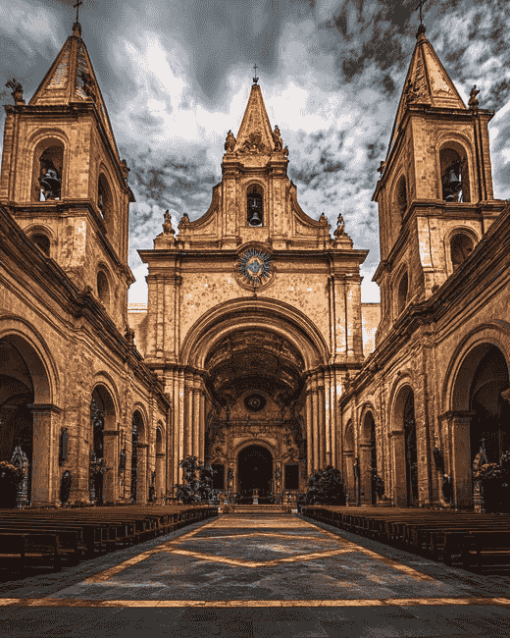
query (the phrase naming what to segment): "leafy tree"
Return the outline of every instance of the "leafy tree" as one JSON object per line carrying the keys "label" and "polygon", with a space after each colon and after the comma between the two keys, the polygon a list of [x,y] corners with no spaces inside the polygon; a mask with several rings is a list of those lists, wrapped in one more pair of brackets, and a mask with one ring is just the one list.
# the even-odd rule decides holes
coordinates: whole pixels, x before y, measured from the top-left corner
{"label": "leafy tree", "polygon": [[179,465],[183,470],[183,484],[177,484],[173,486],[177,489],[177,499],[185,504],[197,504],[203,502],[208,502],[215,499],[215,493],[213,489],[213,477],[214,471],[211,466],[198,460],[196,456],[189,456],[185,459],[180,461]]}
{"label": "leafy tree", "polygon": [[315,470],[308,479],[307,483],[306,504],[342,505],[345,504],[344,488],[341,479],[341,473],[331,465],[321,470]]}

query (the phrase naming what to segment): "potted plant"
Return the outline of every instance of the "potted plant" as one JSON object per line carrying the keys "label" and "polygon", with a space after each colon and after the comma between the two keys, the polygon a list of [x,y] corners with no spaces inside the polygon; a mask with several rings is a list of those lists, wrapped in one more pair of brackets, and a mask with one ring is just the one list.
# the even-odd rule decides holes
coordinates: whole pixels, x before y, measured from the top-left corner
{"label": "potted plant", "polygon": [[24,475],[23,470],[11,464],[7,461],[0,461],[0,508],[15,508],[16,504],[17,494],[19,485],[23,479]]}

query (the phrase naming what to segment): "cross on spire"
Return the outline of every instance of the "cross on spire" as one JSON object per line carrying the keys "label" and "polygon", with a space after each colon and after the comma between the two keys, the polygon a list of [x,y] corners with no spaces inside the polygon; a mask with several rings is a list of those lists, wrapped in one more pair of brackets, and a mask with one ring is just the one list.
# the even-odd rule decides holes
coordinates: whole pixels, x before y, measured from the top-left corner
{"label": "cross on spire", "polygon": [[257,68],[258,68],[256,64],[254,66],[255,77],[254,75],[253,80],[254,84],[257,84],[259,79],[257,76]]}
{"label": "cross on spire", "polygon": [[419,0],[419,2],[416,8],[418,9],[419,7],[420,25],[423,25],[423,7],[427,0]]}
{"label": "cross on spire", "polygon": [[79,9],[83,2],[82,0],[77,0],[76,4],[72,6],[75,8],[76,8],[76,21],[78,24],[79,20]]}

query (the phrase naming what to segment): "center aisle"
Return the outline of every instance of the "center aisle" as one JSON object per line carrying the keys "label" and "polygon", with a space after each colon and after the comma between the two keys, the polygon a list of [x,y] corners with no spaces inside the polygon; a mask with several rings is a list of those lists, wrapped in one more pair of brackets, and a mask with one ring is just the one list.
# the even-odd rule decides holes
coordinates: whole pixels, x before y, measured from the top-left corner
{"label": "center aisle", "polygon": [[[510,599],[484,592],[484,578],[473,579],[464,572],[414,557],[414,567],[379,544],[364,541],[344,532],[333,532],[298,517],[242,514],[222,516],[172,538],[141,546],[139,553],[126,555],[110,567],[43,597],[3,600],[0,616],[15,609],[18,620],[48,608],[64,621],[58,636],[96,635],[93,629],[102,627],[103,635],[121,635],[129,618],[136,618],[138,629],[150,629],[152,635],[193,636],[300,636],[447,636],[508,636],[510,632]],[[14,627],[9,636],[23,636]],[[67,621],[71,617],[79,617],[72,627]]]}

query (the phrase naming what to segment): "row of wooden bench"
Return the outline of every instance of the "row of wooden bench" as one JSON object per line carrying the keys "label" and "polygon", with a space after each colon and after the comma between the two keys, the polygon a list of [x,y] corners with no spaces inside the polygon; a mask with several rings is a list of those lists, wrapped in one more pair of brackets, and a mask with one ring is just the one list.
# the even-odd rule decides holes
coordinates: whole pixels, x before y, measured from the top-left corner
{"label": "row of wooden bench", "polygon": [[164,535],[190,524],[217,515],[217,507],[205,507],[169,513],[160,512],[120,511],[89,512],[35,511],[26,512],[3,510],[0,514],[0,566],[12,569],[24,569],[30,565],[49,565],[60,572],[63,564],[70,565],[76,564],[84,558],[88,558]]}
{"label": "row of wooden bench", "polygon": [[465,512],[401,511],[393,513],[386,509],[380,513],[372,511],[348,510],[339,511],[332,508],[312,506],[300,508],[300,513],[315,520],[404,549],[416,552],[437,561],[443,561],[449,565],[461,565],[464,569],[483,570],[488,567],[510,565],[510,516],[494,516]]}

